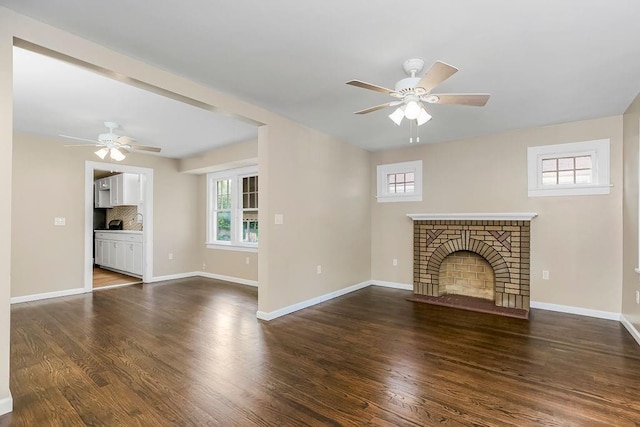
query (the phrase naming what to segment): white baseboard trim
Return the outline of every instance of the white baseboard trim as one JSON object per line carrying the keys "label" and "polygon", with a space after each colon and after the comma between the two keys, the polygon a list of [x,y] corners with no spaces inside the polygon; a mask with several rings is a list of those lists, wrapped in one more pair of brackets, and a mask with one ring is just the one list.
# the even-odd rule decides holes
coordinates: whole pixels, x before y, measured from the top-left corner
{"label": "white baseboard trim", "polygon": [[0,416],[6,414],[10,412],[12,412],[13,406],[13,402],[12,397],[10,392],[9,395],[10,396],[0,399]]}
{"label": "white baseboard trim", "polygon": [[377,280],[373,280],[372,279],[371,284],[372,285],[391,288],[404,290],[408,290],[413,291],[413,286],[412,284],[408,284],[395,282],[381,281]]}
{"label": "white baseboard trim", "polygon": [[245,285],[249,286],[258,287],[258,281],[235,277],[222,275],[213,273],[203,272],[197,272],[197,275],[208,278],[224,281]]}
{"label": "white baseboard trim", "polygon": [[529,306],[533,308],[545,310],[585,316],[610,320],[621,321],[621,314],[612,312],[603,311],[563,305],[531,301]]}
{"label": "white baseboard trim", "polygon": [[186,273],[181,273],[169,275],[159,276],[155,276],[145,283],[154,283],[164,281],[180,279],[194,277],[198,276],[200,274],[197,272],[188,272]]}
{"label": "white baseboard trim", "polygon": [[61,291],[57,291],[16,297],[12,297],[10,301],[11,304],[21,303],[34,301],[52,298],[75,295],[85,293],[85,288],[75,288]]}
{"label": "white baseboard trim", "polygon": [[636,341],[640,346],[640,331],[638,331],[630,321],[623,315],[620,315],[621,319],[620,321]]}
{"label": "white baseboard trim", "polygon": [[270,312],[257,311],[256,316],[259,319],[269,321],[274,319],[294,312],[329,300],[341,296],[364,288],[371,285],[372,281],[367,281],[354,285],[332,292],[298,303]]}

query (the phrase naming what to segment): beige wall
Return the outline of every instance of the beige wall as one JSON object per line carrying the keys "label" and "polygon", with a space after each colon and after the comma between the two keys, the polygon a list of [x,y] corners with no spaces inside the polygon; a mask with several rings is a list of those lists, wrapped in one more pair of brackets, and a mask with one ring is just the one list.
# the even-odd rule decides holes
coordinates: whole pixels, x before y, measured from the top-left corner
{"label": "beige wall", "polygon": [[[284,212],[289,222],[278,229],[273,252],[268,250],[272,224],[261,230],[261,252],[270,254],[259,258],[260,295],[259,308],[263,311],[271,311],[369,278],[370,271],[369,240],[369,223],[368,176],[362,181],[361,174],[368,175],[368,152],[337,141],[323,134],[301,126],[271,112],[205,86],[159,69],[96,44],[0,7],[0,19],[4,24],[2,30],[9,37],[13,36],[137,80],[215,107],[217,111],[243,117],[263,126],[258,131],[258,142],[261,188],[266,188],[265,200],[261,199],[261,224],[266,217],[273,221],[273,212]],[[1,84],[10,86],[11,67],[9,61],[0,63],[0,76],[5,76]],[[291,263],[290,259],[308,248],[311,261],[307,263]],[[311,168],[291,163],[292,157],[310,161]],[[315,264],[323,263],[326,273],[315,275]],[[10,122],[0,130],[7,138],[11,138]],[[348,210],[335,208],[337,200],[344,201]],[[300,197],[298,182],[304,183],[306,195]],[[160,243],[156,250],[163,254],[169,249]],[[341,174],[348,179],[348,186],[337,176]],[[320,207],[311,213],[311,223],[307,214],[314,207]],[[332,174],[327,181],[321,177]]]}
{"label": "beige wall", "polygon": [[[12,275],[11,296],[15,297],[80,288],[84,285],[84,215],[85,209],[84,188],[85,160],[96,161],[93,150],[78,147],[64,148],[64,140],[17,133],[14,137],[13,164],[12,237]],[[193,220],[198,207],[197,177],[177,172],[177,161],[150,155],[129,154],[122,164],[154,169],[154,242],[153,253],[155,277],[194,271],[198,269],[200,258],[196,242],[197,223]],[[54,217],[66,217],[66,227],[53,226]],[[174,254],[174,260],[167,260],[170,252]]]}
{"label": "beige wall", "polygon": [[640,94],[635,99],[623,116],[624,126],[624,188],[623,219],[624,223],[623,234],[624,261],[623,267],[622,302],[622,313],[627,320],[633,324],[636,330],[640,330],[640,306],[635,301],[635,292],[640,289],[639,275],[635,271],[638,266],[638,220],[638,187],[639,173],[638,169],[640,132]]}
{"label": "beige wall", "polygon": [[[276,122],[274,126],[262,129],[260,135],[268,134],[268,143],[259,146],[260,188],[260,214],[261,236],[259,277],[260,281],[259,306],[261,311],[268,312],[369,280],[370,276],[370,233],[369,152],[291,122]],[[283,214],[283,225],[274,225],[274,214]],[[322,274],[316,274],[316,265],[322,265]],[[268,237],[267,246],[263,245],[265,233]]]}
{"label": "beige wall", "polygon": [[[376,153],[372,156],[371,191],[375,195],[375,165],[423,159],[423,202],[372,203],[372,279],[412,284],[412,223],[406,213],[483,212],[537,212],[539,216],[532,221],[531,254],[531,300],[535,301],[619,313],[621,308],[622,254],[622,116],[592,120],[524,130],[478,138],[435,144],[418,145],[403,149]],[[611,194],[594,196],[548,197],[528,198],[527,193],[527,147],[598,139],[611,138]],[[542,281],[541,276],[542,269],[550,270],[550,279]],[[392,258],[398,258],[398,267],[392,267]]]}
{"label": "beige wall", "polygon": [[[221,147],[196,156],[179,161],[179,169],[185,173],[200,174],[198,178],[198,198],[197,221],[198,227],[197,242],[201,265],[197,266],[199,271],[245,280],[258,281],[258,253],[212,249],[206,248],[206,210],[207,194],[206,173],[252,165],[256,165],[258,161],[258,139]],[[246,263],[248,257],[250,263]]]}
{"label": "beige wall", "polygon": [[203,174],[211,172],[257,164],[258,160],[258,139],[248,141],[225,146],[188,158],[179,160],[179,171],[187,173]]}
{"label": "beige wall", "polygon": [[10,274],[11,256],[11,195],[12,157],[12,123],[13,119],[12,90],[12,32],[5,16],[0,13],[0,171],[0,199],[4,201],[0,205],[0,414],[7,410],[10,403],[9,378],[9,367],[10,311],[10,298],[11,278]]}

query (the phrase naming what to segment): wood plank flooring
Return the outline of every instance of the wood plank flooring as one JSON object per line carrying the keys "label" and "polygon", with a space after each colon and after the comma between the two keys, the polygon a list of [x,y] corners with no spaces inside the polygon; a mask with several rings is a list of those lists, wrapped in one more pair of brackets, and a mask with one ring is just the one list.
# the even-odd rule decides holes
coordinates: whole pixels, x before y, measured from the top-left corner
{"label": "wood plank flooring", "polygon": [[140,283],[143,281],[138,278],[113,271],[93,266],[93,288],[99,288],[109,286],[126,284],[135,283]]}
{"label": "wood plank flooring", "polygon": [[287,426],[318,425],[339,426],[637,426],[640,421],[640,347],[618,322],[536,310],[532,310],[530,321],[405,301],[409,291],[370,287],[269,322],[256,321],[257,289],[201,278],[192,278],[147,285],[136,285],[81,295],[12,305],[11,356],[11,385],[15,411],[0,418],[0,426]]}

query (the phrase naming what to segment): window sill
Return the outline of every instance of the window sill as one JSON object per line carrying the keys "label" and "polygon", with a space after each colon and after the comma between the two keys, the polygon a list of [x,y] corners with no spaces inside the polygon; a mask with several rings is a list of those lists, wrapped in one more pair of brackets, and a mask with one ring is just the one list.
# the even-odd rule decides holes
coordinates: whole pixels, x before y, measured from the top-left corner
{"label": "window sill", "polygon": [[388,196],[384,195],[380,196],[376,196],[377,201],[378,203],[397,202],[418,202],[422,201],[422,194],[413,194],[409,196],[401,196],[393,195]]}
{"label": "window sill", "polygon": [[258,253],[258,245],[241,245],[213,243],[206,243],[206,247],[209,249],[225,250],[243,252],[247,252]]}
{"label": "window sill", "polygon": [[529,189],[528,193],[529,197],[558,196],[585,195],[597,195],[610,194],[610,189],[613,185],[608,184],[606,185],[599,185],[579,186],[565,187]]}

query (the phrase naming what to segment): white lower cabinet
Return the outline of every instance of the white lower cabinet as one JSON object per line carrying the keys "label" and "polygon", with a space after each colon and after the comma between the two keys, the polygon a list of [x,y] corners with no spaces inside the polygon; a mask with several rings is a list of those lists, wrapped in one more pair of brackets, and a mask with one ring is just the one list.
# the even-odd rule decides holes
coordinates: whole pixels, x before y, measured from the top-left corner
{"label": "white lower cabinet", "polygon": [[95,264],[104,267],[140,276],[143,274],[143,254],[142,233],[95,232]]}

